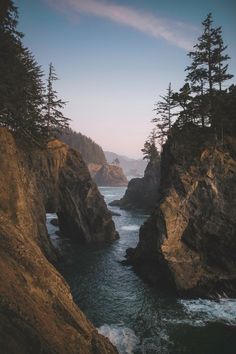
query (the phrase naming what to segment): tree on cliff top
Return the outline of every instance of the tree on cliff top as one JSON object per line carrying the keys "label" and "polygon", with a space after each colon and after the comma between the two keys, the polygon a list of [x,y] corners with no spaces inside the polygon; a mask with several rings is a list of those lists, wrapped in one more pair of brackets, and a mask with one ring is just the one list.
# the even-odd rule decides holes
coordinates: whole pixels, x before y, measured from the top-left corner
{"label": "tree on cliff top", "polygon": [[227,73],[228,65],[224,63],[230,58],[227,54],[223,54],[227,46],[224,46],[221,27],[214,28],[213,25],[212,15],[210,12],[202,23],[203,27],[203,34],[198,39],[198,43],[194,46],[194,50],[188,53],[188,55],[192,60],[191,65],[186,68],[187,74],[186,80],[190,85],[193,96],[192,101],[194,109],[193,113],[197,119],[200,118],[203,127],[207,124],[211,124],[215,113],[214,109],[215,101],[217,98],[217,89],[221,91],[224,82],[233,77],[233,75]]}
{"label": "tree on cliff top", "polygon": [[106,158],[103,151],[101,147],[97,144],[90,138],[80,133],[74,131],[70,128],[68,129],[63,129],[57,134],[58,138],[70,146],[74,149],[78,150],[81,154],[83,158],[83,159],[86,163],[105,164],[106,162]]}
{"label": "tree on cliff top", "polygon": [[21,40],[24,35],[17,31],[18,15],[17,9],[14,5],[12,1],[4,1],[1,7],[0,42],[0,72],[1,76],[0,87],[0,124],[6,127],[32,141],[41,141],[45,133],[45,127],[43,118],[41,114],[41,110],[43,102],[43,91],[42,72],[40,67],[37,63],[32,54],[28,49],[24,47]]}
{"label": "tree on cliff top", "polygon": [[159,153],[156,146],[156,138],[157,138],[155,129],[153,129],[144,144],[144,147],[140,150],[142,151],[144,156],[143,159],[146,159],[150,161],[153,161],[159,158]]}
{"label": "tree on cliff top", "polygon": [[53,87],[53,83],[58,80],[55,70],[51,62],[49,65],[49,72],[47,82],[47,91],[45,97],[45,104],[44,108],[45,114],[44,116],[46,123],[49,136],[54,134],[62,129],[67,129],[69,126],[69,118],[65,117],[61,111],[65,106],[66,102],[61,100],[57,97],[57,93]]}
{"label": "tree on cliff top", "polygon": [[175,127],[181,128],[182,127],[187,123],[191,122],[196,124],[197,122],[198,124],[198,120],[196,117],[196,108],[198,111],[197,104],[197,100],[194,100],[192,94],[190,86],[188,82],[187,82],[180,88],[179,92],[174,92],[172,96],[173,99],[176,105],[176,107],[179,107],[179,111],[175,114],[178,116],[175,123]]}
{"label": "tree on cliff top", "polygon": [[120,164],[120,162],[118,158],[115,158],[112,163],[113,164],[119,166]]}
{"label": "tree on cliff top", "polygon": [[172,110],[176,107],[176,103],[173,98],[173,92],[171,87],[171,83],[169,83],[169,84],[166,95],[162,96],[159,96],[162,98],[156,104],[156,108],[154,108],[156,115],[152,122],[157,124],[156,125],[156,137],[159,141],[160,145],[162,146],[172,126],[175,114]]}
{"label": "tree on cliff top", "polygon": [[[48,92],[47,99],[45,99],[45,87],[42,79],[43,75],[41,68],[30,51],[22,43],[23,34],[17,31],[18,17],[18,12],[16,7],[11,0],[3,0],[0,5],[0,82],[0,125],[6,127],[21,137],[41,146],[46,143],[51,133],[52,129],[68,126],[68,119],[63,116],[59,110],[65,103],[61,100],[57,99],[56,93],[51,86],[56,77],[51,66],[50,79],[48,83]],[[47,112],[45,116],[45,106],[47,106]]]}

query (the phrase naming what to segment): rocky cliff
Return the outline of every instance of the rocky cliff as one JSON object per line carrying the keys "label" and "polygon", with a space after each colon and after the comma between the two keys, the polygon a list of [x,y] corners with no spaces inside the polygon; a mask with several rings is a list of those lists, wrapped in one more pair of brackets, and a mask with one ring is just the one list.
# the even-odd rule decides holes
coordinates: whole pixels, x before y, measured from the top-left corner
{"label": "rocky cliff", "polygon": [[127,178],[125,176],[121,167],[114,165],[103,164],[101,167],[95,174],[93,178],[94,178],[94,180],[98,186],[109,186],[114,187],[123,186],[127,186],[128,182]]}
{"label": "rocky cliff", "polygon": [[67,354],[79,353],[83,354],[108,353],[118,353],[110,342],[100,335],[74,303],[68,286],[62,277],[50,263],[56,260],[56,255],[48,238],[45,223],[45,211],[53,211],[58,213],[61,227],[72,233],[76,237],[85,241],[114,239],[116,235],[110,215],[95,185],[91,180],[88,171],[79,154],[69,148],[64,144],[58,141],[52,141],[46,150],[21,148],[11,134],[1,127],[0,132],[0,285],[0,341],[1,353],[8,354],[54,353]]}
{"label": "rocky cliff", "polygon": [[136,250],[128,250],[129,260],[144,277],[159,286],[163,282],[182,295],[191,296],[204,296],[209,297],[218,295],[227,296],[236,296],[236,162],[236,137],[224,137],[224,142],[217,141],[213,133],[207,129],[191,126],[184,129],[166,143],[163,151],[161,165],[161,185],[162,197],[154,212],[140,230],[140,239]]}
{"label": "rocky cliff", "polygon": [[122,155],[117,154],[113,152],[108,151],[104,151],[105,156],[107,160],[108,164],[112,164],[114,160],[118,159],[123,170],[125,175],[128,176],[133,176],[133,178],[137,178],[142,177],[147,166],[147,162],[146,160],[141,158],[137,159],[132,158]]}
{"label": "rocky cliff", "polygon": [[141,209],[149,211],[153,210],[155,205],[157,202],[159,196],[160,174],[160,160],[154,160],[149,162],[145,170],[144,177],[142,178],[135,178],[131,179],[129,183],[126,191],[124,196],[119,200],[113,201],[110,205],[114,206],[118,206],[124,209]]}

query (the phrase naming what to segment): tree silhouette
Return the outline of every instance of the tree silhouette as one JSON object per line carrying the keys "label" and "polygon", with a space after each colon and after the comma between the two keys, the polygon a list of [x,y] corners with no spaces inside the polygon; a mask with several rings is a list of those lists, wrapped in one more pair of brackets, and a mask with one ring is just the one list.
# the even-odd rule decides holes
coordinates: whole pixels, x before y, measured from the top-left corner
{"label": "tree silhouette", "polygon": [[120,163],[119,159],[117,158],[116,157],[112,163],[113,164],[117,165],[117,167]]}
{"label": "tree silhouette", "polygon": [[179,92],[176,92],[172,94],[172,98],[175,104],[175,107],[179,107],[180,111],[178,113],[178,118],[176,122],[176,124],[180,127],[181,127],[185,124],[190,121],[194,121],[193,108],[192,100],[193,98],[191,95],[191,91],[189,83],[186,83],[180,88]]}
{"label": "tree silhouette", "polygon": [[154,161],[155,159],[159,157],[159,153],[156,146],[156,140],[157,138],[155,129],[153,129],[144,144],[144,146],[141,150],[143,153],[143,159],[146,159],[150,161]]}
{"label": "tree silhouette", "polygon": [[154,107],[155,114],[155,118],[151,121],[156,124],[157,131],[156,136],[162,146],[164,142],[169,133],[173,123],[173,119],[176,114],[172,112],[174,111],[172,110],[176,107],[176,103],[173,97],[173,92],[171,87],[171,83],[169,83],[169,84],[166,95],[164,96],[160,96],[161,100],[157,102],[156,107],[155,109]]}
{"label": "tree silhouette", "polygon": [[1,75],[0,86],[0,124],[10,129],[16,133],[34,142],[43,143],[45,136],[45,126],[43,117],[41,113],[43,102],[43,92],[44,86],[42,80],[42,72],[40,67],[37,63],[31,52],[23,46],[22,41],[23,34],[17,31],[18,15],[17,9],[11,0],[3,2],[1,6],[0,39],[0,71]]}
{"label": "tree silhouette", "polygon": [[213,26],[212,14],[210,12],[202,23],[203,27],[203,34],[198,39],[198,43],[194,47],[195,50],[188,53],[188,55],[192,60],[191,65],[186,68],[187,74],[186,80],[190,85],[192,93],[199,97],[193,97],[193,105],[196,118],[200,117],[203,128],[206,124],[211,124],[214,113],[214,104],[217,87],[221,90],[223,82],[233,77],[227,73],[228,65],[223,63],[229,59],[229,56],[224,54],[224,50],[228,47],[223,45],[222,32],[221,27],[215,28]]}
{"label": "tree silhouette", "polygon": [[66,102],[58,98],[57,93],[53,86],[54,82],[58,80],[52,63],[50,63],[49,68],[49,72],[47,82],[47,91],[45,97],[45,108],[44,106],[45,115],[44,115],[47,126],[48,134],[53,136],[55,133],[60,132],[61,129],[65,129],[69,127],[69,121],[70,119],[64,116],[61,110],[65,107]]}

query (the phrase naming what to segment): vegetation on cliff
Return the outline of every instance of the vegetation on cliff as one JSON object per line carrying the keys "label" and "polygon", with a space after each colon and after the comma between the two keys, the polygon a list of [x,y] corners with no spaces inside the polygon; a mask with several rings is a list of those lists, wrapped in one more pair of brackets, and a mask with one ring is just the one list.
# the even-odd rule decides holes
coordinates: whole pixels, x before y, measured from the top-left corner
{"label": "vegetation on cliff", "polygon": [[235,211],[236,156],[236,142],[235,137],[225,135],[225,144],[217,144],[214,133],[209,128],[201,128],[189,123],[177,134],[173,137],[169,138],[163,149],[161,164],[161,177],[160,190],[161,196],[151,216],[141,228],[138,246],[135,250],[129,252],[129,258],[139,272],[148,280],[158,286],[169,284],[179,295],[211,297],[236,295],[236,266],[235,259],[236,245],[235,241],[236,219]]}
{"label": "vegetation on cliff", "polygon": [[101,147],[90,138],[84,135],[79,132],[76,132],[69,128],[61,130],[57,137],[71,147],[80,152],[84,160],[87,164],[91,163],[98,164],[102,165],[106,163],[106,158],[103,151]]}
{"label": "vegetation on cliff", "polygon": [[211,13],[203,22],[203,33],[189,56],[193,62],[186,68],[187,74],[184,86],[177,92],[171,92],[171,86],[158,104],[157,115],[154,120],[156,132],[152,133],[154,145],[157,141],[161,146],[161,177],[159,198],[151,216],[141,228],[137,249],[127,251],[128,259],[144,277],[158,286],[163,282],[182,295],[211,297],[218,296],[236,296],[235,234],[236,226],[235,204],[236,162],[236,118],[235,114],[236,90],[235,84],[225,88],[225,82],[233,77],[228,72],[228,55],[223,53],[227,47],[223,43],[221,27],[214,28]]}
{"label": "vegetation on cliff", "polygon": [[57,97],[57,93],[53,87],[53,83],[56,79],[55,71],[51,63],[46,88],[43,79],[43,72],[30,50],[24,46],[22,42],[23,34],[17,30],[18,18],[17,7],[14,5],[12,0],[4,0],[0,8],[0,70],[1,74],[0,93],[0,126],[6,127],[19,136],[33,143],[42,145],[52,138],[57,130],[64,127],[68,127],[68,120],[61,111],[64,105],[63,101]]}
{"label": "vegetation on cliff", "polygon": [[[213,26],[212,14],[210,12],[202,23],[203,29],[202,35],[198,38],[198,42],[188,54],[191,61],[190,65],[186,69],[187,75],[183,86],[178,92],[174,92],[170,84],[165,95],[157,102],[154,109],[155,113],[155,117],[152,121],[155,125],[153,136],[155,142],[162,147],[166,140],[174,134],[178,134],[178,131],[182,129],[186,123],[192,123],[203,128],[207,127],[213,131],[217,139],[223,142],[225,134],[235,135],[236,131],[236,115],[235,117],[236,88],[234,83],[227,87],[226,82],[233,77],[228,71],[228,60],[231,58],[224,52],[227,48],[223,41],[222,32],[222,28]],[[146,145],[150,142],[147,139]]]}

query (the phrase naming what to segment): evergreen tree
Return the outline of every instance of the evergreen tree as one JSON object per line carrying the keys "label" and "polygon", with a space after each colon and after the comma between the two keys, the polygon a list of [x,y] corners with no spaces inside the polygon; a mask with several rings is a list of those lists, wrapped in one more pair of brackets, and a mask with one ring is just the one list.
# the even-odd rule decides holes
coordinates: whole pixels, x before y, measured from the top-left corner
{"label": "evergreen tree", "polygon": [[116,157],[112,163],[113,164],[117,165],[117,167],[120,163],[119,159],[117,158]]}
{"label": "evergreen tree", "polygon": [[55,70],[52,64],[53,63],[50,63],[49,68],[49,73],[47,81],[47,92],[45,98],[45,105],[44,109],[45,111],[45,115],[44,115],[47,126],[48,134],[51,135],[55,134],[55,133],[60,131],[61,129],[65,129],[69,127],[69,118],[65,117],[61,111],[65,106],[66,102],[61,100],[57,97],[57,93],[53,87],[54,82],[58,79],[56,75]]}
{"label": "evergreen tree", "polygon": [[162,100],[158,101],[154,110],[156,113],[156,117],[151,121],[155,123],[156,123],[157,132],[157,136],[156,136],[160,141],[162,146],[166,137],[167,137],[173,123],[173,119],[176,114],[172,112],[175,107],[176,107],[176,103],[173,98],[173,92],[171,87],[171,83],[170,82],[167,90],[167,94],[164,96],[160,96]]}
{"label": "evergreen tree", "polygon": [[157,138],[155,129],[153,129],[151,133],[145,142],[144,145],[143,149],[140,150],[142,151],[144,156],[143,159],[148,159],[149,161],[153,161],[159,157],[159,153],[156,146],[156,138]]}
{"label": "evergreen tree", "polygon": [[234,76],[228,73],[227,72],[228,68],[228,64],[223,65],[225,64],[223,63],[227,61],[230,59],[229,55],[224,53],[224,51],[228,48],[224,44],[222,36],[222,29],[223,28],[219,27],[215,29],[215,45],[214,58],[216,62],[215,75],[214,81],[219,84],[219,91],[222,91],[222,87],[224,82],[232,78]]}
{"label": "evergreen tree", "polygon": [[218,86],[221,91],[223,82],[231,78],[233,76],[227,73],[228,65],[223,63],[229,59],[229,56],[224,54],[224,52],[227,47],[223,43],[221,27],[215,28],[213,26],[212,14],[210,12],[202,23],[203,27],[203,34],[198,38],[198,42],[194,47],[195,50],[190,52],[188,55],[192,60],[191,65],[186,68],[187,73],[186,81],[190,83],[192,92],[199,97],[193,98],[193,106],[196,119],[200,117],[203,128],[207,124],[212,123],[212,120],[214,112],[214,104],[216,88]]}
{"label": "evergreen tree", "polygon": [[74,131],[70,128],[68,129],[62,129],[57,135],[58,138],[70,146],[74,149],[78,150],[81,154],[85,162],[88,163],[104,164],[107,162],[103,151],[101,147],[97,144],[90,138],[80,133]]}
{"label": "evergreen tree", "polygon": [[23,35],[17,31],[18,14],[17,9],[11,0],[8,0],[3,3],[0,11],[2,20],[0,24],[0,74],[1,78],[0,83],[0,124],[25,137],[33,141],[38,143],[42,141],[45,135],[44,122],[41,112],[43,101],[43,89],[42,74],[41,70],[30,51],[25,48],[21,41]]}
{"label": "evergreen tree", "polygon": [[192,115],[193,109],[192,101],[193,97],[191,95],[191,91],[189,83],[186,83],[180,88],[179,92],[176,92],[172,94],[172,98],[177,108],[178,106],[180,110],[178,113],[178,118],[175,124],[180,127],[187,123],[188,122],[193,121],[193,113]]}

